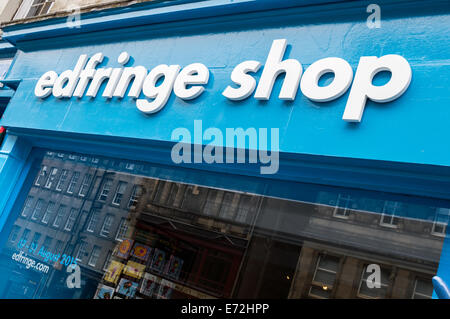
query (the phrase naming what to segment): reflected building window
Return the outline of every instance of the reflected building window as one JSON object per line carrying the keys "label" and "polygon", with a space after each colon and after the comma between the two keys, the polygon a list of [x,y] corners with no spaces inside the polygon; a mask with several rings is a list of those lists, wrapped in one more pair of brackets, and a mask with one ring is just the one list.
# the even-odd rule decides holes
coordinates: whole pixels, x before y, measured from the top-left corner
{"label": "reflected building window", "polygon": [[94,246],[92,250],[91,255],[89,259],[88,264],[89,265],[93,267],[95,267],[97,263],[100,256],[101,249],[102,248],[98,246]]}
{"label": "reflected building window", "polygon": [[21,241],[26,242],[28,241],[28,238],[30,233],[30,229],[25,228],[20,239]]}
{"label": "reflected building window", "polygon": [[129,209],[136,209],[136,207],[140,198],[142,195],[143,191],[143,187],[140,185],[134,185],[132,190],[131,194],[127,207]]}
{"label": "reflected building window", "polygon": [[73,207],[70,211],[70,213],[65,225],[64,230],[69,231],[71,231],[75,223],[76,218],[77,216],[78,210],[74,208]]}
{"label": "reflected building window", "polygon": [[86,230],[89,232],[94,232],[95,229],[98,222],[99,215],[99,211],[97,209],[93,210],[93,211],[87,227]]}
{"label": "reflected building window", "polygon": [[385,201],[380,221],[380,225],[382,226],[395,228],[398,226],[399,218],[395,215],[399,213],[398,212],[400,208],[400,202]]}
{"label": "reflected building window", "polygon": [[104,183],[103,182],[103,186],[98,198],[99,201],[106,201],[109,193],[111,189],[113,181],[112,179],[106,179]]}
{"label": "reflected building window", "polygon": [[334,217],[347,219],[349,215],[351,209],[354,202],[350,195],[346,195],[348,196],[339,194],[336,203],[333,214]]}
{"label": "reflected building window", "polygon": [[42,245],[42,248],[47,251],[48,250],[50,249],[53,239],[52,237],[48,236],[46,236]]}
{"label": "reflected building window", "polygon": [[35,233],[30,244],[30,249],[32,248],[36,249],[38,245],[39,241],[41,237],[41,233],[35,232]]}
{"label": "reflected building window", "polygon": [[13,243],[17,240],[18,236],[19,233],[21,228],[17,225],[14,225],[11,232],[9,239],[9,241]]}
{"label": "reflected building window", "polygon": [[52,186],[57,174],[58,170],[57,168],[53,167],[52,169],[51,167],[50,173],[46,182],[45,186],[44,186],[45,188],[50,189]]}
{"label": "reflected building window", "polygon": [[118,229],[115,239],[118,241],[122,241],[124,239],[125,235],[128,230],[128,220],[127,222],[126,218],[121,218],[121,220]]}
{"label": "reflected building window", "polygon": [[22,211],[22,217],[26,217],[31,213],[33,200],[34,199],[33,196],[28,196],[26,199],[23,210]]}
{"label": "reflected building window", "polygon": [[68,186],[67,191],[68,194],[73,194],[75,190],[76,185],[78,182],[80,174],[79,172],[74,172]]}
{"label": "reflected building window", "polygon": [[41,186],[41,184],[45,181],[47,174],[48,167],[45,165],[44,164],[41,168],[41,169],[35,182],[35,186]]}
{"label": "reflected building window", "polygon": [[47,208],[42,218],[42,223],[47,224],[48,224],[49,221],[54,212],[55,207],[55,203],[53,202],[49,202],[47,206]]}
{"label": "reflected building window", "polygon": [[108,268],[112,259],[112,252],[111,250],[109,251],[108,252],[106,256],[105,261],[102,268],[103,271],[107,271]]}
{"label": "reflected building window", "polygon": [[68,171],[67,169],[63,169],[60,176],[56,187],[56,191],[62,191],[68,176]]}
{"label": "reflected building window", "polygon": [[31,218],[32,220],[36,220],[40,218],[41,216],[42,209],[44,205],[44,200],[39,198],[36,204]]}
{"label": "reflected building window", "polygon": [[101,236],[108,237],[113,223],[114,218],[113,215],[109,214],[108,213],[105,217],[100,233]]}
{"label": "reflected building window", "polygon": [[414,282],[414,287],[412,297],[412,299],[431,299],[432,297],[433,291],[433,287],[432,280],[430,279],[426,279],[421,277],[417,277]]}
{"label": "reflected building window", "polygon": [[92,174],[86,174],[83,179],[79,192],[79,196],[84,197],[87,195],[92,179]]}
{"label": "reflected building window", "polygon": [[224,192],[220,190],[210,189],[208,192],[208,194],[205,205],[203,210],[205,215],[213,216],[217,216],[217,214],[221,206],[224,194]]}
{"label": "reflected building window", "polygon": [[85,256],[86,256],[87,248],[87,243],[85,241],[81,241],[78,248],[77,253],[75,257],[78,262],[82,262]]}
{"label": "reflected building window", "polygon": [[438,236],[445,237],[446,233],[447,226],[449,222],[450,216],[450,209],[446,208],[440,208],[436,210],[436,215],[433,224],[431,233],[434,235]]}
{"label": "reflected building window", "polygon": [[57,214],[53,223],[53,226],[57,228],[61,225],[65,215],[66,211],[66,206],[61,204],[58,210]]}
{"label": "reflected building window", "polygon": [[116,205],[120,205],[121,202],[125,192],[127,183],[125,182],[120,181],[117,186],[116,191],[113,198],[112,203],[112,204]]}
{"label": "reflected building window", "polygon": [[325,254],[318,255],[318,257],[313,277],[311,286],[309,290],[309,296],[317,298],[327,299],[330,298],[334,287],[340,263],[340,258],[338,257]]}

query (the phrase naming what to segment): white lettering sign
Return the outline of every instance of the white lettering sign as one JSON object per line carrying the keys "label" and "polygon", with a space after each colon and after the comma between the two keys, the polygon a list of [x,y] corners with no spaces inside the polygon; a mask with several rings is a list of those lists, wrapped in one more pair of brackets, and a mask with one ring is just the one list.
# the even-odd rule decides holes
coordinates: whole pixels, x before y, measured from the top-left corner
{"label": "white lettering sign", "polygon": [[[278,99],[294,101],[299,89],[309,100],[316,102],[326,102],[334,100],[346,93],[350,87],[350,92],[343,115],[343,121],[361,122],[367,99],[379,103],[385,103],[396,99],[404,93],[410,84],[412,73],[410,65],[403,57],[393,54],[380,57],[368,56],[361,57],[354,76],[352,67],[344,59],[336,57],[324,58],[313,63],[304,72],[301,63],[294,59],[284,59],[287,43],[286,38],[273,41],[259,81],[250,74],[258,72],[262,66],[261,62],[252,60],[242,62],[235,67],[231,74],[231,81],[235,84],[226,87],[222,93],[224,97],[236,101],[248,98],[253,94],[255,99],[266,100],[270,98],[275,81],[279,75],[285,74]],[[96,68],[104,59],[103,53],[98,53],[89,58],[84,54],[80,56],[73,70],[66,70],[59,75],[54,71],[49,71],[42,75],[35,86],[35,95],[42,99],[52,95],[56,98],[69,98],[73,96],[80,98],[84,95],[94,98],[99,94],[100,87],[106,82],[102,97],[107,99],[124,97],[127,92],[127,96],[136,100],[136,106],[142,112],[148,114],[159,112],[166,104],[172,94],[183,100],[191,100],[200,96],[204,91],[211,73],[203,63],[192,63],[183,68],[179,65],[157,65],[151,71],[143,66],[124,66],[131,60],[128,52],[122,52],[117,60],[122,68]],[[373,77],[381,71],[391,72],[391,78],[386,84],[379,86],[373,84]],[[329,85],[319,86],[320,78],[329,72],[335,76]]]}

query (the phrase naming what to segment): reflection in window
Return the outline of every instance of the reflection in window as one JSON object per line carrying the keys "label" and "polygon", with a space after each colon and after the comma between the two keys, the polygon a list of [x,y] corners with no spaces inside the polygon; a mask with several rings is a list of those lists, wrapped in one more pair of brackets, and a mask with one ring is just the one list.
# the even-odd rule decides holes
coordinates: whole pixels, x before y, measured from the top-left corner
{"label": "reflection in window", "polygon": [[127,183],[125,182],[119,182],[112,202],[115,205],[120,205],[121,202],[126,188]]}
{"label": "reflection in window", "polygon": [[435,219],[433,223],[432,230],[432,234],[438,236],[445,236],[448,223],[449,223],[450,217],[450,209],[444,208],[440,208],[436,210],[436,214]]}
{"label": "reflection in window", "polygon": [[64,216],[66,212],[66,206],[62,205],[61,205],[58,210],[57,217],[56,215],[55,219],[53,223],[53,226],[58,228],[61,224],[63,220]]}
{"label": "reflection in window", "polygon": [[68,175],[68,171],[67,169],[63,169],[58,181],[56,188],[57,191],[62,191],[65,183],[67,179]]}
{"label": "reflection in window", "polygon": [[69,231],[71,231],[75,223],[76,218],[77,216],[78,210],[74,208],[73,207],[70,211],[70,213],[65,225],[64,230]]}
{"label": "reflection in window", "polygon": [[100,232],[100,235],[106,237],[109,235],[112,225],[114,219],[113,215],[107,214],[109,215],[106,215],[103,225]]}
{"label": "reflection in window", "polygon": [[329,255],[321,254],[318,258],[309,293],[310,296],[320,298],[330,298],[335,282],[337,274],[339,267],[340,259],[337,257]]}
{"label": "reflection in window", "polygon": [[87,195],[91,183],[92,177],[92,175],[90,174],[86,174],[83,179],[82,184],[79,191],[79,196],[83,197]]}
{"label": "reflection in window", "polygon": [[75,255],[76,260],[82,262],[86,254],[87,248],[87,243],[83,241],[81,241],[81,243],[79,245],[76,256]]}
{"label": "reflection in window", "polygon": [[102,248],[98,246],[94,246],[89,259],[88,264],[89,265],[93,267],[95,267],[100,256],[101,249]]}
{"label": "reflection in window", "polygon": [[28,238],[30,233],[30,229],[26,229],[28,228],[24,229],[24,230],[21,237],[21,241],[26,242],[28,241]]}
{"label": "reflection in window", "polygon": [[72,194],[73,194],[77,183],[78,183],[78,181],[80,174],[79,172],[74,172],[70,181],[69,185],[67,189],[67,193]]}
{"label": "reflection in window", "polygon": [[433,291],[433,287],[432,280],[430,279],[426,279],[421,277],[417,277],[414,283],[414,288],[412,296],[412,299],[431,299],[432,297]]}
{"label": "reflection in window", "polygon": [[143,187],[140,185],[134,185],[132,191],[127,207],[130,209],[135,209],[141,196],[142,196],[143,191]]}
{"label": "reflection in window", "polygon": [[53,239],[52,237],[48,236],[46,236],[42,245],[42,248],[47,251],[48,251],[51,246]]}
{"label": "reflection in window", "polygon": [[35,186],[41,186],[41,185],[45,180],[47,173],[48,167],[45,165],[43,165],[35,182]]}
{"label": "reflection in window", "polygon": [[31,218],[34,220],[36,220],[40,218],[41,216],[42,209],[44,205],[44,200],[40,199],[39,199],[38,200],[35,207]]}
{"label": "reflection in window", "polygon": [[352,209],[353,199],[349,196],[347,194],[347,196],[339,194],[337,200],[335,208],[333,214],[335,217],[342,218],[348,218],[351,207]]}
{"label": "reflection in window", "polygon": [[120,222],[119,226],[115,239],[119,241],[121,241],[123,240],[128,229],[128,223],[126,219],[127,218],[122,218]]}
{"label": "reflection in window", "polygon": [[98,210],[94,210],[92,213],[91,217],[90,219],[86,230],[90,232],[94,232],[96,226],[98,222],[99,215],[99,211]]}
{"label": "reflection in window", "polygon": [[49,175],[45,185],[45,188],[50,189],[52,186],[58,171],[58,169],[56,168],[52,168]]}
{"label": "reflection in window", "polygon": [[45,212],[42,218],[42,223],[47,224],[48,224],[49,221],[54,212],[55,207],[55,203],[50,201]]}
{"label": "reflection in window", "polygon": [[23,210],[22,209],[22,214],[20,214],[24,217],[27,217],[30,213],[32,209],[33,196],[28,196],[26,199]]}
{"label": "reflection in window", "polygon": [[19,233],[21,228],[19,226],[15,225],[14,225],[11,232],[9,239],[9,241],[13,243],[17,240],[18,236]]}
{"label": "reflection in window", "polygon": [[112,185],[112,179],[106,179],[104,183],[100,194],[98,198],[99,201],[106,201]]}
{"label": "reflection in window", "polygon": [[34,235],[30,244],[30,248],[32,249],[36,249],[38,245],[39,241],[41,237],[41,233],[36,232]]}
{"label": "reflection in window", "polygon": [[380,222],[380,225],[388,227],[397,227],[399,219],[399,218],[395,216],[397,213],[400,207],[400,203],[398,202],[386,201],[384,205]]}

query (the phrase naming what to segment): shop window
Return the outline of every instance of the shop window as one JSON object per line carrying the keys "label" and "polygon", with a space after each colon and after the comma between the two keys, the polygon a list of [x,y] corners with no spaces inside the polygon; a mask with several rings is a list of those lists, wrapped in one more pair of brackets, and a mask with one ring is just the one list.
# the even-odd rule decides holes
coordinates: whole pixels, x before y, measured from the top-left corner
{"label": "shop window", "polygon": [[59,178],[57,185],[55,189],[58,191],[62,191],[65,183],[67,179],[68,175],[68,171],[67,169],[63,169]]}
{"label": "shop window", "polygon": [[433,286],[431,278],[427,279],[422,277],[417,277],[414,282],[414,287],[412,297],[412,299],[430,299],[432,298],[433,290]]}
{"label": "shop window", "polygon": [[223,197],[219,215],[221,218],[228,219],[234,219],[237,210],[240,197],[240,194],[228,192],[226,192]]}
{"label": "shop window", "polygon": [[78,182],[80,174],[79,172],[74,172],[68,186],[67,191],[68,194],[73,194],[75,190],[75,188]]}
{"label": "shop window", "polygon": [[121,220],[118,229],[115,239],[118,241],[122,241],[124,239],[125,235],[128,230],[128,223],[126,219],[127,218],[121,218]]}
{"label": "shop window", "polygon": [[113,215],[107,214],[105,217],[100,233],[101,236],[108,237],[113,223],[114,219]]}
{"label": "shop window", "polygon": [[127,208],[131,209],[135,209],[143,192],[143,187],[140,185],[134,185],[132,190],[130,198],[128,203]]}
{"label": "shop window", "polygon": [[54,212],[55,207],[55,203],[53,202],[49,202],[49,204],[48,204],[45,212],[42,218],[42,223],[47,224],[48,224],[49,221]]}
{"label": "shop window", "polygon": [[98,200],[101,201],[106,201],[109,193],[111,189],[113,180],[111,179],[106,179],[104,183],[100,194],[99,195]]}
{"label": "shop window", "polygon": [[335,283],[338,271],[339,270],[340,258],[333,256],[325,254],[318,255],[318,257],[314,273],[312,280],[312,284],[309,290],[309,296],[317,298],[323,298],[327,299],[331,296]]}
{"label": "shop window", "polygon": [[447,226],[449,222],[450,216],[450,209],[444,208],[440,208],[436,210],[436,215],[433,224],[431,233],[434,235],[438,236],[445,237],[446,233]]}
{"label": "shop window", "polygon": [[389,201],[385,201],[380,221],[380,225],[386,227],[396,228],[398,226],[399,218],[395,216],[398,212],[400,208],[400,203],[396,202]]}
{"label": "shop window", "polygon": [[95,267],[97,263],[100,256],[101,251],[101,247],[97,246],[94,246],[92,250],[91,255],[89,259],[88,264],[90,266]]}
{"label": "shop window", "polygon": [[351,208],[352,208],[353,200],[350,196],[347,196],[339,194],[337,200],[334,210],[333,215],[335,217],[346,219],[348,218]]}
{"label": "shop window", "polygon": [[99,216],[99,211],[97,210],[93,210],[92,214],[89,220],[88,225],[86,229],[89,232],[94,232],[98,222]]}
{"label": "shop window", "polygon": [[84,197],[86,196],[89,190],[90,184],[91,186],[92,176],[93,178],[92,174],[85,174],[84,178],[83,179],[82,184],[79,191],[79,196]]}
{"label": "shop window", "polygon": [[16,242],[19,233],[21,228],[17,225],[14,225],[11,232],[9,239],[9,241],[13,243]]}
{"label": "shop window", "polygon": [[34,17],[47,14],[51,9],[54,3],[54,0],[23,0],[19,8],[14,17],[14,20]]}
{"label": "shop window", "polygon": [[46,182],[45,187],[45,188],[50,189],[52,186],[58,171],[58,169],[56,168],[51,168],[50,173]]}
{"label": "shop window", "polygon": [[121,202],[126,189],[127,183],[125,182],[119,182],[114,195],[112,202],[112,204],[116,205],[120,205]]}
{"label": "shop window", "polygon": [[368,283],[368,277],[373,273],[367,269],[368,265],[365,265],[362,272],[358,292],[358,297],[365,298],[374,299],[385,298],[387,297],[388,289],[390,281],[389,278],[391,274],[391,270],[387,268],[380,267],[381,274],[380,275],[380,287],[372,287],[372,283]]}
{"label": "shop window", "polygon": [[61,204],[58,210],[57,214],[53,223],[53,226],[57,228],[59,228],[63,221],[66,211],[66,206]]}
{"label": "shop window", "polygon": [[64,230],[69,231],[71,231],[75,223],[76,218],[77,216],[78,210],[74,208],[73,207],[70,211],[70,213],[65,225]]}
{"label": "shop window", "polygon": [[33,200],[33,196],[28,196],[26,199],[22,212],[22,217],[26,217],[31,213]]}
{"label": "shop window", "polygon": [[44,200],[39,198],[36,204],[31,218],[32,220],[36,220],[40,218],[41,216],[42,209],[44,205]]}
{"label": "shop window", "polygon": [[45,165],[43,165],[35,182],[35,186],[41,186],[41,184],[45,181],[47,174],[48,167]]}

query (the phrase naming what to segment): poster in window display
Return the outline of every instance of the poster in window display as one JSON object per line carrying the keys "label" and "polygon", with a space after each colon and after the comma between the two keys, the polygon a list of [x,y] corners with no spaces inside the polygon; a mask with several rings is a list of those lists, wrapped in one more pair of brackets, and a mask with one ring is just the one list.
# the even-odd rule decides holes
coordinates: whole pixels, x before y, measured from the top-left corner
{"label": "poster in window display", "polygon": [[143,274],[145,269],[145,265],[132,261],[128,261],[128,262],[124,269],[123,273],[128,276],[139,279],[141,278]]}
{"label": "poster in window display", "polygon": [[104,280],[111,283],[116,284],[123,269],[125,265],[117,261],[111,261],[105,273]]}
{"label": "poster in window display", "polygon": [[151,247],[139,243],[135,243],[135,244],[131,253],[132,256],[137,258],[143,261],[147,261],[150,255],[151,251]]}
{"label": "poster in window display", "polygon": [[121,258],[127,259],[129,257],[132,246],[134,241],[129,239],[124,239],[120,244],[117,250],[117,251],[116,255]]}
{"label": "poster in window display", "polygon": [[175,284],[171,282],[164,279],[162,279],[159,288],[157,295],[157,299],[170,299],[174,288],[175,288]]}
{"label": "poster in window display", "polygon": [[115,289],[112,287],[111,287],[104,285],[100,285],[98,288],[95,296],[94,299],[112,299]]}
{"label": "poster in window display", "polygon": [[166,272],[166,275],[173,279],[178,280],[181,270],[183,264],[183,260],[180,258],[176,257],[173,255],[171,255],[165,272]]}
{"label": "poster in window display", "polygon": [[154,252],[153,257],[150,264],[150,267],[154,272],[159,273],[163,272],[165,263],[165,252],[159,249],[154,249]]}
{"label": "poster in window display", "polygon": [[119,284],[116,289],[116,292],[126,297],[127,298],[133,298],[135,295],[136,291],[138,287],[138,283],[124,278],[121,278]]}
{"label": "poster in window display", "polygon": [[149,273],[145,273],[140,289],[140,293],[146,296],[150,297],[155,293],[158,291],[158,283],[159,285],[160,278],[153,275]]}

